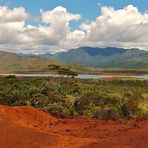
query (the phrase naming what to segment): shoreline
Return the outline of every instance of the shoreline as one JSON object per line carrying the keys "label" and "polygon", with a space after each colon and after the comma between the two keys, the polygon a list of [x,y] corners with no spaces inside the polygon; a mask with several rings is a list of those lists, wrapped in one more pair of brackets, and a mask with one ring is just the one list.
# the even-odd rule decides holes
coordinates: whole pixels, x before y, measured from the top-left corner
{"label": "shoreline", "polygon": [[[92,76],[90,75],[95,76],[106,76],[115,77],[119,77],[119,76],[123,77],[126,76],[124,77],[133,76],[139,76],[148,75],[148,73],[134,74],[136,73],[78,73],[78,75],[85,75],[83,76],[87,75],[85,76],[89,75]],[[18,75],[22,76],[21,75],[23,76],[24,75],[33,75],[33,76],[37,75],[50,76],[55,76],[53,77],[58,76],[58,74],[48,73],[0,73],[0,76],[5,76],[14,75],[18,76],[16,75],[20,76]]]}

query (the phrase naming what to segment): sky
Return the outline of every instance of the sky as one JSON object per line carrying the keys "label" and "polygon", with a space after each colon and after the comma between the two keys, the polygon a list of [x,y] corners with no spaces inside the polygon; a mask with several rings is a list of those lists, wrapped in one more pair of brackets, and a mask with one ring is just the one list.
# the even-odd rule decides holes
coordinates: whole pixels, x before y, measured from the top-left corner
{"label": "sky", "polygon": [[11,52],[36,53],[44,53],[49,52],[53,53],[62,51],[66,51],[72,48],[76,48],[82,46],[105,47],[110,47],[137,48],[148,50],[148,4],[147,0],[0,0],[0,50]]}

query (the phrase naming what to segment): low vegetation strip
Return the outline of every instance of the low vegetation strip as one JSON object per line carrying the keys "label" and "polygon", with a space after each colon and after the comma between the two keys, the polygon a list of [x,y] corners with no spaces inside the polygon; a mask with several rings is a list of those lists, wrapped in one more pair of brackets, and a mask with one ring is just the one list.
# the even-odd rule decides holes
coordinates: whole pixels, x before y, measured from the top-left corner
{"label": "low vegetation strip", "polygon": [[104,80],[83,80],[72,78],[59,77],[59,78],[52,77],[44,78],[17,78],[14,76],[9,76],[7,77],[0,78],[0,104],[4,105],[19,106],[30,105],[39,108],[43,109],[54,115],[61,117],[76,116],[84,116],[92,118],[103,119],[125,119],[142,117],[148,115],[148,80],[114,80],[110,81]]}

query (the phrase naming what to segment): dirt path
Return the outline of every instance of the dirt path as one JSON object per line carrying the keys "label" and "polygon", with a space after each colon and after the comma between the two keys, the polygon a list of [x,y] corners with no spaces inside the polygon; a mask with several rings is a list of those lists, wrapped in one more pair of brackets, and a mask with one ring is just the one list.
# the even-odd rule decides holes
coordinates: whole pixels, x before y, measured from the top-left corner
{"label": "dirt path", "polygon": [[54,117],[50,116],[46,113],[40,110],[36,109],[32,107],[16,107],[0,106],[0,148],[148,148],[148,119],[147,117],[141,120],[137,121],[129,121],[125,123],[109,121],[105,122],[106,121],[93,120],[85,118],[80,117],[71,119],[58,119]]}

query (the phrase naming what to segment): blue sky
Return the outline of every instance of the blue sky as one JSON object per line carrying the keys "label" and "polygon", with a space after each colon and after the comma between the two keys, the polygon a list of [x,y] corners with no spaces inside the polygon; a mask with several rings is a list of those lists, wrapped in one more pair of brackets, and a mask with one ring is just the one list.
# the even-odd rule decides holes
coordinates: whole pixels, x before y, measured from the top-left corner
{"label": "blue sky", "polygon": [[[148,0],[0,0],[0,36],[4,36],[0,40],[0,50],[11,50],[17,52],[49,52],[47,51],[56,52],[66,50],[77,47],[82,46],[96,46],[101,47],[112,46],[130,48],[137,48],[144,49],[148,50]],[[43,9],[42,13],[41,14],[40,9]]]}
{"label": "blue sky", "polygon": [[16,7],[24,7],[26,10],[28,12],[35,16],[41,15],[40,14],[40,9],[46,10],[50,10],[58,6],[62,6],[72,13],[77,13],[81,14],[82,18],[81,21],[88,20],[94,20],[100,13],[100,12],[98,4],[100,4],[103,6],[110,6],[115,8],[116,9],[120,9],[130,4],[134,5],[135,6],[142,12],[148,11],[148,1],[146,0],[1,0],[1,4],[8,5],[8,6],[13,8]]}

